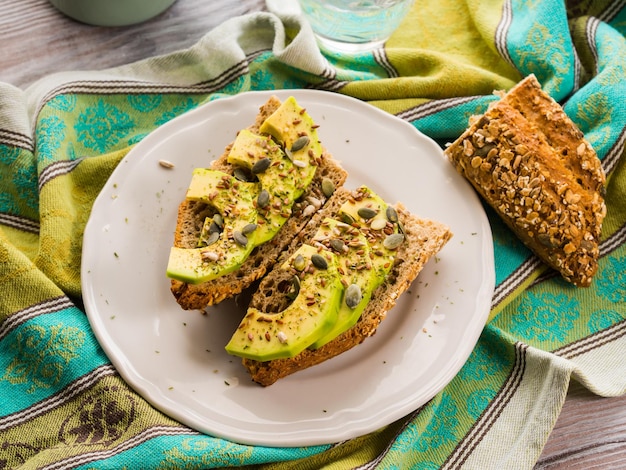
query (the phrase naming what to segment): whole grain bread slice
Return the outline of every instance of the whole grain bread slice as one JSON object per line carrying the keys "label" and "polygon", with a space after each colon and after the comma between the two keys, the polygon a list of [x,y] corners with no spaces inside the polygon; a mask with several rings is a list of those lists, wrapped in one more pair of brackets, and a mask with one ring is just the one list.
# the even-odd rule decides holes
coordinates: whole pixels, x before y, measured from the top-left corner
{"label": "whole grain bread slice", "polygon": [[[442,223],[417,217],[409,212],[400,202],[395,207],[405,235],[405,241],[398,250],[393,266],[384,283],[374,292],[370,301],[359,320],[353,327],[318,349],[306,349],[293,358],[272,360],[263,362],[244,358],[242,362],[254,381],[264,386],[268,386],[280,379],[296,372],[323,362],[356,346],[375,333],[379,324],[393,307],[400,296],[411,284],[429,259],[439,252],[452,236],[450,229]],[[276,313],[285,309],[290,301],[280,288],[292,277],[287,271],[276,268],[264,277],[251,299],[250,306],[267,313]],[[281,256],[281,261],[292,255],[302,243],[313,238],[324,217],[333,217],[346,200],[352,197],[353,192],[345,188],[340,188],[335,192],[324,209],[316,214]]]}
{"label": "whole grain bread slice", "polygon": [[[315,212],[325,205],[327,198],[322,190],[322,181],[326,178],[330,179],[335,187],[341,187],[347,178],[347,173],[325,148],[318,161],[314,179],[301,197],[294,204],[292,215],[281,228],[276,236],[270,241],[256,248],[238,270],[216,279],[198,284],[191,284],[176,280],[171,280],[171,291],[181,307],[186,310],[195,309],[200,310],[237,295],[265,274],[277,260],[281,253],[305,226]],[[174,246],[184,248],[195,248],[206,216],[211,217],[214,213],[214,208],[202,202],[185,200],[179,206],[176,228],[174,234]],[[276,96],[272,96],[261,106],[254,122],[248,129],[257,133],[261,125],[282,103]],[[233,175],[235,168],[227,160],[232,143],[225,148],[222,155],[211,162],[211,168]]]}
{"label": "whole grain bread slice", "polygon": [[598,267],[599,245],[602,224],[606,213],[604,194],[605,177],[600,161],[592,147],[559,104],[544,92],[534,76],[530,75],[505,94],[482,115],[474,118],[465,132],[444,152],[460,173],[464,175],[518,237],[525,244],[548,265],[560,272],[563,278],[577,286],[589,286]]}

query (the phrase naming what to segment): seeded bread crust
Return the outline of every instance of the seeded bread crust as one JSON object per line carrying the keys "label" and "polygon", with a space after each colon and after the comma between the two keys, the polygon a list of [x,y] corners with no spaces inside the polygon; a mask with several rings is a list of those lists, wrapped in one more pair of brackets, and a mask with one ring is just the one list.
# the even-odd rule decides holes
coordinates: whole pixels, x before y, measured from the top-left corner
{"label": "seeded bread crust", "polygon": [[444,152],[461,174],[465,176],[519,238],[547,264],[559,272],[563,278],[577,286],[589,286],[598,267],[599,247],[602,223],[607,211],[603,197],[605,190],[605,175],[595,151],[558,103],[542,90],[534,75],[530,75],[505,94],[483,115],[474,119],[467,130]]}
{"label": "seeded bread crust", "polygon": [[[264,386],[269,386],[281,378],[323,362],[354,347],[376,332],[378,326],[395,304],[397,299],[411,284],[428,260],[442,249],[451,237],[452,233],[447,226],[438,222],[419,218],[412,214],[399,202],[395,207],[405,232],[405,241],[398,250],[393,266],[384,284],[377,288],[358,322],[353,327],[323,346],[315,350],[305,350],[293,358],[262,362],[244,358],[242,362],[254,381]],[[250,305],[266,313],[283,311],[288,301],[285,295],[280,295],[281,285],[292,276],[281,269],[274,269],[261,282],[258,289],[252,297]],[[331,217],[337,213],[342,204],[351,197],[353,192],[341,187],[331,198],[326,207],[316,215],[282,255],[280,262],[292,255],[305,240],[312,238],[325,217]]]}
{"label": "seeded bread crust", "polygon": [[[284,250],[310,219],[311,215],[304,209],[311,205],[316,207],[327,202],[321,188],[321,183],[324,178],[330,178],[336,187],[342,186],[348,175],[341,165],[324,149],[312,182],[305,192],[294,205],[292,215],[272,240],[254,249],[250,256],[237,271],[214,280],[198,284],[190,284],[175,280],[171,280],[171,290],[176,300],[183,309],[189,310],[196,309],[201,310],[240,293],[265,274],[273,265]],[[174,247],[195,248],[205,217],[214,215],[212,208],[204,203],[184,200],[179,206],[176,229],[174,235]],[[261,125],[282,103],[273,95],[260,109],[253,124],[248,129],[257,133]],[[223,154],[211,163],[212,168],[232,175],[234,168],[227,160],[232,143],[226,147]]]}

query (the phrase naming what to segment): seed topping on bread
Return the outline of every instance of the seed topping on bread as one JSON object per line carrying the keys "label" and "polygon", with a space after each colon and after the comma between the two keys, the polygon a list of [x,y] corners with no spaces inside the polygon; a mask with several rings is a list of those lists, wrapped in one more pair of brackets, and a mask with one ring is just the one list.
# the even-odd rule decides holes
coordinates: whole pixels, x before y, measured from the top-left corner
{"label": "seed topping on bread", "polygon": [[607,212],[603,198],[605,178],[600,162],[591,145],[558,104],[542,90],[535,77],[530,75],[489,108],[484,115],[474,118],[469,127],[445,152],[458,171],[466,177],[520,239],[546,263],[561,273],[564,278],[578,286],[589,286],[596,271],[602,222]]}

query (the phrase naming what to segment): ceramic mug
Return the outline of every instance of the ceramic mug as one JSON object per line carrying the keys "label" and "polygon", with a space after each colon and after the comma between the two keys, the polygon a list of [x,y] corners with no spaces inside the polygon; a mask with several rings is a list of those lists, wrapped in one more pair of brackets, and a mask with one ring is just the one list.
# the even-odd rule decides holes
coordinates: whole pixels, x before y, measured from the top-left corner
{"label": "ceramic mug", "polygon": [[66,15],[78,21],[89,24],[101,26],[124,26],[139,23],[147,20],[161,13],[171,6],[177,0],[50,0],[50,3]]}

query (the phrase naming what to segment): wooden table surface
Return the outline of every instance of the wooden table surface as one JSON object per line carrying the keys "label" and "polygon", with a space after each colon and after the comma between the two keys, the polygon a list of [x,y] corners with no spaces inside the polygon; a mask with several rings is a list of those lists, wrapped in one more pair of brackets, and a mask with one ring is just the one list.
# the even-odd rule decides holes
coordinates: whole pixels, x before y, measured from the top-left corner
{"label": "wooden table surface", "polygon": [[[229,18],[264,9],[265,0],[179,0],[168,10],[150,21],[134,26],[119,28],[95,27],[78,23],[60,14],[45,0],[0,0],[0,81],[24,88],[38,79],[53,72],[72,70],[96,70],[124,64],[148,57],[173,51],[191,46],[210,30]],[[626,397],[610,398],[597,397],[576,383],[572,383],[564,408],[535,469],[626,469]]]}

